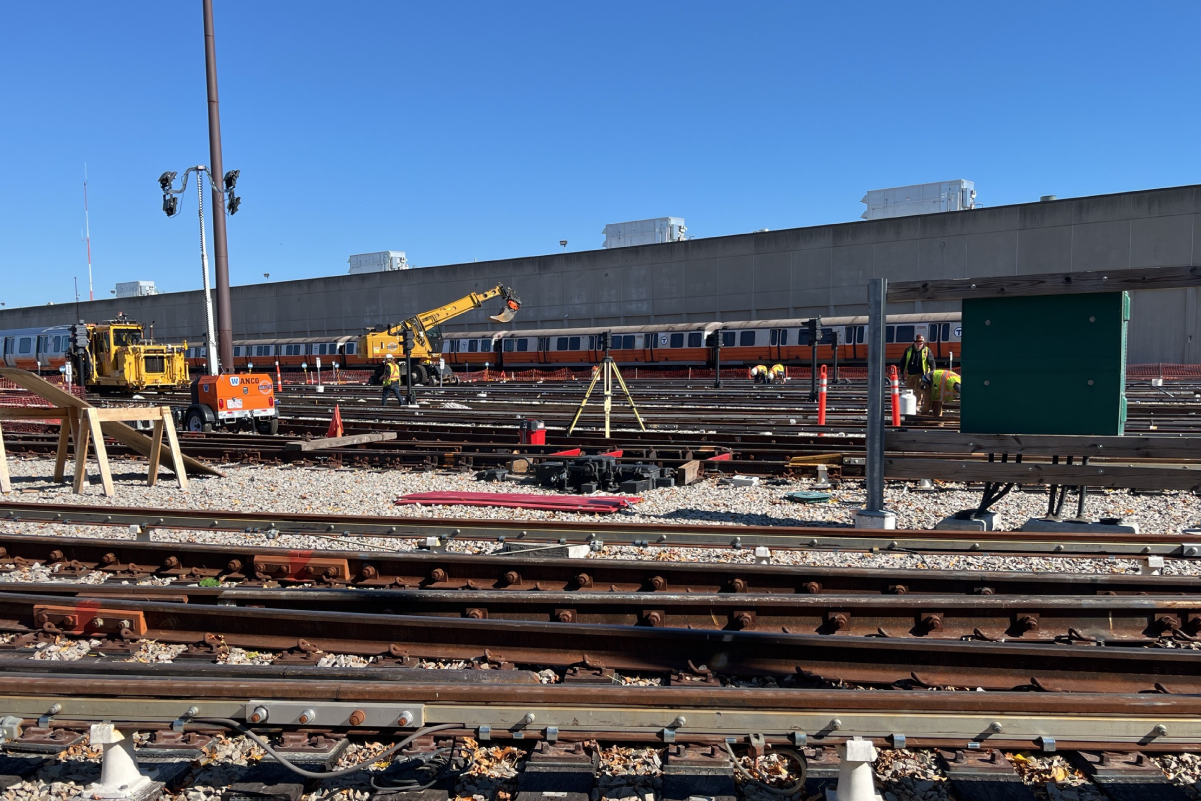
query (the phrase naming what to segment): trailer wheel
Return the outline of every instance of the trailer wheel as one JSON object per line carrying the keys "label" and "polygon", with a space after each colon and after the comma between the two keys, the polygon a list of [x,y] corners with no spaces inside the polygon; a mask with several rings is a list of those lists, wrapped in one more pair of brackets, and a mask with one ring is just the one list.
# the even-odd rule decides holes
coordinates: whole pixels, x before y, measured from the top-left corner
{"label": "trailer wheel", "polygon": [[258,433],[264,435],[274,435],[278,434],[279,426],[279,418],[277,416],[269,418],[260,418],[255,420],[255,427]]}
{"label": "trailer wheel", "polygon": [[187,414],[184,421],[184,426],[187,431],[198,433],[211,433],[213,429],[212,424],[207,421],[203,413],[197,409],[191,409]]}

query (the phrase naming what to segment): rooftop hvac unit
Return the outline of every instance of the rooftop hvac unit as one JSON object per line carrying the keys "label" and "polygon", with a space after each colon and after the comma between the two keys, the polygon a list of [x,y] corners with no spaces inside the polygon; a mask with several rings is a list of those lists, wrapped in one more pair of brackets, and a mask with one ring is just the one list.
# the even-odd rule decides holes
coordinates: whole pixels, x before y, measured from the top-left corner
{"label": "rooftop hvac unit", "polygon": [[977,203],[973,181],[959,180],[939,182],[868,191],[860,201],[868,206],[861,218],[870,220],[973,209]]}

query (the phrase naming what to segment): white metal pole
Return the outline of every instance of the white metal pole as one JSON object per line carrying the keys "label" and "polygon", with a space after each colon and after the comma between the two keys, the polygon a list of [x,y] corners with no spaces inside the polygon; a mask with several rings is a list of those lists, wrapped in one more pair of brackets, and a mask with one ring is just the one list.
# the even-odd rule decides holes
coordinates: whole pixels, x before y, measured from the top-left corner
{"label": "white metal pole", "polygon": [[208,258],[206,246],[206,238],[203,209],[203,184],[206,168],[202,165],[196,168],[198,199],[198,209],[200,229],[200,246],[202,267],[203,287],[207,324],[207,343],[206,350],[209,375],[214,376],[219,374],[213,303],[210,287]]}

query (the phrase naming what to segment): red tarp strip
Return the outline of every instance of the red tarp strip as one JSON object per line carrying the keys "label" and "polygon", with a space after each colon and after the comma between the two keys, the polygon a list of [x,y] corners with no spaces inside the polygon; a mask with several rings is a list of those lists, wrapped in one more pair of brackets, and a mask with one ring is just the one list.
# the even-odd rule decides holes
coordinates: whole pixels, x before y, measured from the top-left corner
{"label": "red tarp strip", "polygon": [[546,495],[462,492],[437,492],[415,493],[403,496],[396,501],[396,505],[410,505],[414,504],[516,508],[555,511],[611,513],[627,508],[643,499],[636,496],[613,496],[599,497],[577,496],[550,496]]}
{"label": "red tarp strip", "polygon": [[551,456],[559,456],[574,457],[581,456],[582,452],[581,448],[570,449],[549,454]]}
{"label": "red tarp strip", "polygon": [[728,461],[732,460],[732,453],[723,453],[710,458],[705,461]]}
{"label": "red tarp strip", "polygon": [[623,450],[612,450],[601,455],[612,456],[618,458],[622,458],[623,454]]}

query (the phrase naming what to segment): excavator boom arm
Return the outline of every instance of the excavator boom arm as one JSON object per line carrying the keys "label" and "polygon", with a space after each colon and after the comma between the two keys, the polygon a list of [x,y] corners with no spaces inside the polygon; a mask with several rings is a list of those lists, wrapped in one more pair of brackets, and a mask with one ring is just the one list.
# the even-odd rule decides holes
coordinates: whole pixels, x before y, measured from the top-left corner
{"label": "excavator boom arm", "polygon": [[506,306],[499,314],[490,316],[495,322],[509,322],[520,308],[521,302],[511,288],[500,284],[483,292],[473,292],[457,300],[390,326],[386,333],[392,336],[401,336],[406,328],[412,326],[417,332],[421,332],[475,309],[481,308],[486,301],[499,296],[505,298]]}

